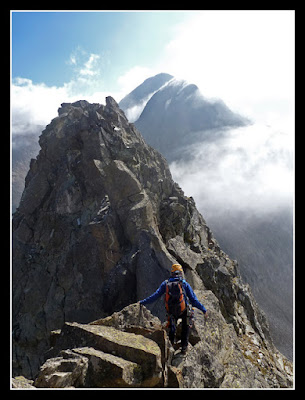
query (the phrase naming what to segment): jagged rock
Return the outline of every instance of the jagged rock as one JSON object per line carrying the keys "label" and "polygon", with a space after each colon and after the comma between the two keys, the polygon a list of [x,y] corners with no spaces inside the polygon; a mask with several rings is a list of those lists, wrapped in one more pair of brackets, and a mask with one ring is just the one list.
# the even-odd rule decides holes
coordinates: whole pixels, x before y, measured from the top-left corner
{"label": "jagged rock", "polygon": [[132,333],[143,336],[154,341],[159,346],[161,353],[161,359],[163,375],[163,384],[167,383],[167,363],[169,355],[169,340],[159,318],[151,314],[151,313],[146,307],[142,307],[138,302],[130,305],[108,317],[91,322],[90,324],[95,325],[110,326],[123,331]]}
{"label": "jagged rock", "polygon": [[183,386],[183,381],[182,372],[177,368],[171,365],[169,365],[168,368],[168,387],[173,388],[182,388]]}
{"label": "jagged rock", "polygon": [[127,306],[121,310],[107,317],[91,322],[90,325],[100,325],[112,327],[124,331],[128,331],[134,327],[141,328],[145,328],[142,330],[154,330],[154,331],[162,329],[162,325],[160,319],[153,315],[146,307],[142,307],[139,303],[135,303]]}
{"label": "jagged rock", "polygon": [[101,351],[91,347],[83,347],[70,350],[64,350],[60,352],[61,357],[52,358],[46,361],[41,368],[38,376],[35,381],[35,387],[119,387],[140,386],[142,379],[142,370],[139,364],[124,359]]}
{"label": "jagged rock", "polygon": [[[84,101],[62,104],[58,115],[46,128],[40,137],[41,152],[31,163],[20,205],[13,219],[13,374],[35,378],[46,358],[64,357],[57,352],[83,347],[89,347],[140,365],[143,376],[140,385],[163,386],[174,380],[184,387],[240,386],[247,387],[275,387],[291,385],[291,371],[289,362],[282,358],[273,346],[266,318],[255,302],[249,287],[243,284],[237,262],[230,259],[221,249],[205,221],[196,208],[194,200],[186,196],[172,178],[166,161],[160,154],[145,143],[141,135],[128,121],[113,98],[107,98],[105,106]],[[190,351],[180,364],[172,365],[170,359],[177,360],[169,348],[162,324],[165,320],[164,305],[161,301],[142,309],[142,322],[139,306],[134,303],[152,293],[169,274],[172,262],[179,262],[183,267],[185,275],[210,313],[212,322],[203,328],[203,316],[195,312],[196,320],[190,336]],[[76,384],[70,371],[58,371],[66,374],[54,375],[55,384]],[[256,341],[261,354],[259,362],[247,353],[248,337]],[[121,367],[120,379],[128,384]],[[238,376],[237,364],[246,376]],[[260,381],[266,368],[268,377]]]}
{"label": "jagged rock", "polygon": [[[162,368],[161,363],[161,350],[155,342],[143,336],[113,328],[114,327],[93,324],[89,325],[88,324],[68,323],[64,324],[60,335],[56,341],[56,347],[62,349],[80,347],[91,347],[97,350],[114,355],[134,363],[132,370],[135,370],[136,375],[142,374],[141,384],[147,386],[154,386],[160,381]],[[130,375],[129,369],[133,366],[130,364],[122,366],[123,373],[126,366],[127,372]],[[107,362],[117,365],[121,362],[114,362],[108,359]],[[87,353],[83,352],[81,354],[85,355]]]}
{"label": "jagged rock", "polygon": [[33,386],[34,381],[28,379],[23,376],[17,376],[13,378],[12,379],[12,388],[15,389],[15,388],[22,389],[35,389],[35,386]]}
{"label": "jagged rock", "polygon": [[[211,291],[197,291],[198,298],[206,303],[210,311],[208,321],[204,320],[202,313],[196,312],[190,335],[190,343],[186,355],[170,346],[166,331],[158,318],[152,316],[149,310],[137,304],[132,304],[108,317],[94,321],[89,324],[65,323],[60,333],[56,335],[56,340],[52,351],[56,356],[52,356],[42,365],[34,384],[37,387],[134,387],[211,388],[215,387],[226,388],[253,388],[290,387],[292,372],[286,362],[278,354],[277,358],[267,350],[254,332],[238,337],[232,324],[227,324],[219,309],[213,309],[212,304],[216,302]],[[181,338],[177,327],[177,341]]]}
{"label": "jagged rock", "polygon": [[88,366],[88,359],[80,355],[70,351],[61,352],[62,357],[51,358],[46,361],[42,366],[38,375],[34,383],[35,387],[62,388],[83,386],[84,384]]}
{"label": "jagged rock", "polygon": [[[149,387],[162,386],[165,378],[165,372],[167,338],[159,319],[152,316],[149,310],[143,308],[142,324],[137,325],[138,315],[134,313],[139,308],[139,304],[132,304],[121,311],[103,319],[94,321],[90,324],[65,323],[61,330],[56,334],[53,347],[48,354],[48,360],[43,364],[35,381],[35,386],[40,387],[47,385],[51,387],[62,385],[78,387]],[[75,363],[75,370],[73,375],[65,367],[67,358]],[[77,370],[79,362],[82,362],[82,371]],[[82,379],[78,379],[81,372]],[[68,365],[73,366],[71,361]]]}

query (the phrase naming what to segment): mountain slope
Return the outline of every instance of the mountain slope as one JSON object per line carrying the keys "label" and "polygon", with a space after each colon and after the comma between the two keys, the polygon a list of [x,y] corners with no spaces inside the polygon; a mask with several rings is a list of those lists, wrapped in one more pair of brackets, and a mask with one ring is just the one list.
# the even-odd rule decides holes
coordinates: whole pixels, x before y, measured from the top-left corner
{"label": "mountain slope", "polygon": [[[291,359],[293,358],[293,253],[293,221],[292,210],[287,209],[277,213],[265,215],[264,218],[252,217],[242,212],[237,215],[224,218],[209,218],[209,225],[213,227],[213,231],[224,251],[231,257],[238,255],[238,260],[242,268],[241,272],[244,280],[250,284],[254,295],[260,305],[266,313],[269,321],[271,334],[274,342],[281,352]],[[230,231],[230,235],[225,233]]]}
{"label": "mountain slope", "polygon": [[[279,354],[272,342],[266,318],[256,303],[250,289],[241,279],[237,263],[229,258],[220,248],[210,229],[196,207],[193,199],[186,196],[172,178],[166,161],[157,151],[147,145],[141,135],[127,119],[114,100],[108,96],[105,106],[81,101],[61,105],[58,116],[44,130],[39,141],[41,149],[36,159],[32,160],[19,208],[13,217],[13,375],[24,375],[28,378],[34,378],[44,360],[44,354],[50,347],[50,331],[62,328],[65,322],[87,324],[93,320],[107,316],[147,296],[168,276],[172,263],[178,261],[183,267],[186,278],[196,291],[206,296],[211,315],[221,315],[221,332],[234,331],[237,338],[235,347],[247,370],[248,363],[259,374],[269,387],[292,386],[291,373],[284,367],[290,363]],[[260,369],[255,358],[249,356],[248,340],[273,362],[271,370]],[[213,365],[214,356],[206,345],[195,347],[193,355],[203,360],[208,358]],[[149,308],[164,322],[165,315],[163,302],[157,302]],[[245,376],[231,377],[226,385],[247,385]],[[212,378],[208,368],[208,378],[218,386],[223,379]],[[216,340],[212,334],[205,342]],[[250,385],[255,386],[260,381],[252,380]],[[183,373],[190,380],[187,367]],[[227,363],[230,358],[230,351],[225,358]]]}
{"label": "mountain slope", "polygon": [[[137,120],[135,120],[135,125],[141,132],[146,141],[164,155],[169,162],[177,157],[176,152],[180,150],[184,146],[188,146],[204,139],[216,130],[222,130],[231,127],[243,126],[248,123],[247,119],[234,113],[220,100],[211,101],[204,98],[196,85],[190,84],[183,80],[171,79],[161,87],[154,86],[155,91],[146,104],[142,112]],[[129,98],[130,94],[119,103],[121,108],[128,114],[129,107],[125,100]],[[142,84],[133,91],[141,90]],[[158,76],[149,79],[156,79]],[[135,109],[136,104],[132,103]]]}
{"label": "mountain slope", "polygon": [[[138,86],[131,92],[122,99],[119,103],[120,108],[124,110],[127,117],[135,107],[139,110],[140,105],[143,104],[143,109],[150,97],[158,90],[167,82],[171,80],[173,77],[172,75],[164,73],[160,73],[153,77],[146,79],[142,84]],[[129,118],[128,118],[130,122],[134,122]]]}

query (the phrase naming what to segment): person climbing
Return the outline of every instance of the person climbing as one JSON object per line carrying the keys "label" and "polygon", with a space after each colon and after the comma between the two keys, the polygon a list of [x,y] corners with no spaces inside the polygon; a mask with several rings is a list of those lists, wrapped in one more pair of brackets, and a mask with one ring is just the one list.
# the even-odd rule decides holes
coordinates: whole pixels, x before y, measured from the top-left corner
{"label": "person climbing", "polygon": [[182,320],[181,345],[181,351],[183,354],[187,351],[190,323],[192,311],[192,306],[197,308],[203,312],[206,319],[207,316],[207,311],[204,306],[204,305],[199,302],[192,288],[189,284],[183,277],[183,267],[179,264],[173,264],[171,270],[171,275],[169,279],[162,282],[158,289],[153,294],[139,302],[142,305],[149,304],[155,301],[162,295],[165,293],[165,304],[168,318],[169,338],[173,346],[175,341],[176,325],[179,318],[183,319]]}

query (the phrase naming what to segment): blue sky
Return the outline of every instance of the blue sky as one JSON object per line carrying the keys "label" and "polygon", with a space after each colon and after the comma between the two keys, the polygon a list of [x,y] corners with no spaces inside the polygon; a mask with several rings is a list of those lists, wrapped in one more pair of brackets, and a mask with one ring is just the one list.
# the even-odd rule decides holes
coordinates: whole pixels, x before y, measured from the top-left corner
{"label": "blue sky", "polygon": [[76,12],[12,12],[11,60],[12,64],[12,106],[13,132],[21,132],[24,125],[35,123],[46,124],[55,116],[60,103],[82,99],[103,103],[106,95],[112,95],[118,102],[145,79],[161,72],[166,72],[197,85],[205,97],[212,98],[221,98],[230,108],[251,118],[263,120],[267,123],[282,124],[285,116],[285,124],[293,125],[294,103],[294,11],[232,11],[205,10],[199,11],[166,11]]}
{"label": "blue sky", "polygon": [[73,75],[73,69],[68,61],[71,55],[77,53],[84,58],[90,54],[96,54],[100,56],[98,65],[103,75],[105,88],[116,89],[116,78],[139,62],[144,65],[151,65],[162,51],[164,46],[171,38],[171,27],[192,14],[175,12],[15,12],[12,16],[12,69],[13,77],[22,77],[30,79],[35,83],[42,83],[59,86],[70,80]]}

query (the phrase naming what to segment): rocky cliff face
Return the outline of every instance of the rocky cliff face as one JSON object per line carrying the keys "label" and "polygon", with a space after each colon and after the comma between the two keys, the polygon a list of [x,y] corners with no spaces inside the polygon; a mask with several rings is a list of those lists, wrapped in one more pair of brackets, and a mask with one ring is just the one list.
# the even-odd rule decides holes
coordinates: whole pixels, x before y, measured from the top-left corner
{"label": "rocky cliff face", "polygon": [[[199,315],[197,321],[198,339],[184,364],[176,363],[185,387],[219,386],[226,381],[226,387],[245,386],[291,386],[291,364],[278,353],[272,343],[266,318],[255,302],[250,289],[240,278],[237,262],[230,259],[220,248],[211,231],[198,211],[192,198],[188,198],[172,179],[167,163],[159,153],[147,145],[133,124],[129,124],[123,112],[112,98],[108,96],[105,106],[81,101],[71,104],[62,104],[57,116],[46,128],[40,137],[41,152],[31,163],[20,205],[14,215],[13,222],[13,374],[35,379],[51,345],[50,332],[58,329],[82,332],[82,342],[62,342],[60,351],[69,349],[74,354],[63,353],[57,357],[82,358],[82,362],[69,363],[82,372],[91,357],[98,363],[89,347],[107,353],[107,349],[87,337],[89,323],[112,314],[152,293],[169,274],[171,263],[178,261],[183,267],[186,278],[211,313],[210,330],[205,330]],[[160,376],[164,376],[164,362],[156,356],[155,363],[158,379],[151,379],[150,371],[140,379],[136,367],[129,363],[139,363],[125,355],[123,347],[115,353],[126,361],[127,375],[131,377],[126,386],[135,384],[155,386],[163,385]],[[233,355],[237,352],[245,366],[244,375],[249,367],[254,368],[251,382],[238,376],[239,361],[235,366],[235,378],[230,378],[225,366],[237,362]],[[162,300],[149,307],[152,313],[163,321],[165,317]],[[85,385],[85,372],[75,373],[77,385]],[[194,374],[193,362],[200,366],[201,375]],[[219,351],[219,340],[228,350],[223,353]]]}

